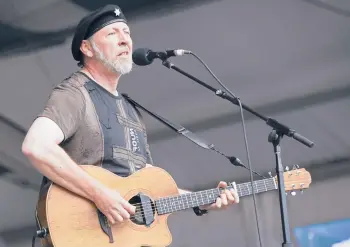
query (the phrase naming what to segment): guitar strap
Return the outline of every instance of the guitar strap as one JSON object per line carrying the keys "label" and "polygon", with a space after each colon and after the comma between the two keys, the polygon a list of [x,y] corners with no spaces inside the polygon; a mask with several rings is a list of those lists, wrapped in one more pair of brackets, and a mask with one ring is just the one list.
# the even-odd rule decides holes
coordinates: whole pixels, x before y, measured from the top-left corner
{"label": "guitar strap", "polygon": [[201,147],[207,149],[211,149],[215,146],[212,144],[210,144],[205,141],[201,139],[193,133],[182,126],[177,124],[171,123],[170,121],[147,109],[132,99],[126,94],[122,94],[125,99],[127,100],[136,107],[140,108],[141,109],[164,124],[165,125],[177,133],[182,135]]}

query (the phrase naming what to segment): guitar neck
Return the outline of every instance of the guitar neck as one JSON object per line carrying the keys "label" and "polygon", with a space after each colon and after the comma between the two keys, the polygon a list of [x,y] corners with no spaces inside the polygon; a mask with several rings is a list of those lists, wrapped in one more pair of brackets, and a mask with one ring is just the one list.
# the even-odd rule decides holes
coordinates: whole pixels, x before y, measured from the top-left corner
{"label": "guitar neck", "polygon": [[[195,207],[209,204],[214,203],[221,193],[221,189],[219,188],[212,189],[195,192],[174,196],[162,198],[155,201],[156,208],[159,215],[172,213],[172,212],[184,210]],[[259,193],[277,189],[277,186],[274,178],[268,178],[266,179],[258,180],[253,182],[253,185],[255,193]],[[253,189],[250,181],[245,183],[237,184],[236,189],[239,197],[247,196],[253,194]],[[233,188],[233,185],[228,186],[229,189]]]}

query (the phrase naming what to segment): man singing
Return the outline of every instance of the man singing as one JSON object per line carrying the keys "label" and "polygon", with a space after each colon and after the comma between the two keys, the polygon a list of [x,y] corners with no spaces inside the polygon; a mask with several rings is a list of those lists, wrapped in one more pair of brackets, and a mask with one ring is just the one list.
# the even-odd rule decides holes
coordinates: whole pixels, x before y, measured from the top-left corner
{"label": "man singing", "polygon": [[[109,220],[113,224],[127,220],[135,213],[135,208],[116,191],[107,187],[86,173],[79,165],[93,165],[100,166],[122,177],[128,176],[141,169],[145,169],[153,164],[147,138],[146,130],[139,111],[120,94],[117,89],[121,76],[130,72],[132,68],[132,51],[133,45],[129,26],[125,17],[120,8],[115,5],[107,5],[89,14],[80,21],[73,38],[71,49],[73,58],[80,63],[81,69],[70,75],[53,89],[45,107],[35,120],[29,130],[22,145],[22,151],[29,159],[33,165],[44,177],[43,187],[53,182],[93,202],[96,206]],[[196,215],[201,215],[209,210],[223,208],[239,201],[236,191],[226,189],[217,199],[215,203],[194,209]],[[218,186],[223,187],[227,186],[224,182],[220,182]],[[180,194],[187,192],[183,190],[179,190]]]}

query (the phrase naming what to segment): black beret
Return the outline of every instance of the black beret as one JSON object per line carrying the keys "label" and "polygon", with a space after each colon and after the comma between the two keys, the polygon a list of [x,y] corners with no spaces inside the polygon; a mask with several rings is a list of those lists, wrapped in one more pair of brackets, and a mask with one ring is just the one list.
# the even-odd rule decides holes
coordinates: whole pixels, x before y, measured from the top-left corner
{"label": "black beret", "polygon": [[80,50],[81,42],[86,39],[90,37],[95,33],[104,27],[115,22],[121,21],[126,23],[127,21],[125,17],[120,8],[116,5],[107,5],[92,12],[83,18],[78,24],[75,31],[72,42],[71,47],[71,51],[73,56],[76,61],[81,61],[81,55],[82,55]]}

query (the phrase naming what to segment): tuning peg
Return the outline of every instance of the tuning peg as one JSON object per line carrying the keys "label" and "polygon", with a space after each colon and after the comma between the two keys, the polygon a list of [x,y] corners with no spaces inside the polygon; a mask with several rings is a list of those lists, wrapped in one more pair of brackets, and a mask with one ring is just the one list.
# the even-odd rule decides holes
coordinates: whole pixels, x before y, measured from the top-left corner
{"label": "tuning peg", "polygon": [[285,169],[288,173],[289,178],[291,175],[292,177],[292,172],[289,171],[289,167],[287,166],[286,165]]}
{"label": "tuning peg", "polygon": [[293,190],[291,193],[292,196],[295,196],[296,194],[295,190],[294,192]]}
{"label": "tuning peg", "polygon": [[300,191],[302,195],[304,192],[304,184],[302,182],[300,185],[301,190],[300,188]]}
{"label": "tuning peg", "polygon": [[299,169],[299,165],[295,164],[297,165],[293,165],[293,170]]}

